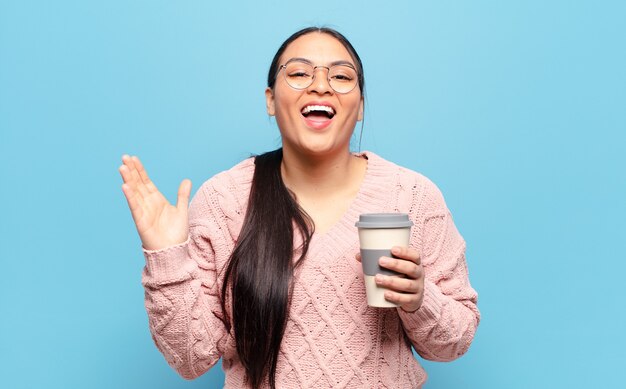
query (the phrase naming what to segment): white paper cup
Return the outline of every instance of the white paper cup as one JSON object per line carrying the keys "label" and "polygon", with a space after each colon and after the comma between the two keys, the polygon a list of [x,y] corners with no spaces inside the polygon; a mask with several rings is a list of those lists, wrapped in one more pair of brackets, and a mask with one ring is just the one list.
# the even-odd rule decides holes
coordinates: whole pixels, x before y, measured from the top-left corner
{"label": "white paper cup", "polygon": [[379,266],[379,260],[381,256],[391,257],[391,247],[396,246],[408,247],[410,238],[410,229],[413,224],[409,219],[407,214],[397,213],[374,213],[360,215],[359,220],[356,224],[358,228],[362,263],[368,305],[375,307],[397,307],[398,305],[388,301],[384,298],[384,294],[387,289],[379,286],[375,283],[375,274],[381,274],[396,276],[402,276],[398,273]]}

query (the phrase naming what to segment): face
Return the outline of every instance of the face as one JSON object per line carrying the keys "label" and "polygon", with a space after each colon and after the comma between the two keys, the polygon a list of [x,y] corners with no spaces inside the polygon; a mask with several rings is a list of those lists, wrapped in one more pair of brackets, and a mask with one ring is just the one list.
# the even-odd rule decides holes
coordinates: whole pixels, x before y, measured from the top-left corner
{"label": "face", "polygon": [[[315,70],[313,83],[307,88],[298,90],[291,87],[286,81],[283,69],[278,73],[274,89],[266,88],[267,113],[275,117],[282,136],[284,153],[291,152],[313,156],[325,156],[335,153],[348,152],[350,139],[357,121],[362,120],[363,110],[363,100],[358,85],[350,92],[343,94],[335,92],[328,83],[327,68],[320,67]],[[330,67],[332,63],[347,62],[356,68],[356,64],[345,47],[333,37],[327,34],[314,32],[300,37],[291,43],[283,53],[279,63],[281,65],[294,58],[302,58],[317,66]]]}

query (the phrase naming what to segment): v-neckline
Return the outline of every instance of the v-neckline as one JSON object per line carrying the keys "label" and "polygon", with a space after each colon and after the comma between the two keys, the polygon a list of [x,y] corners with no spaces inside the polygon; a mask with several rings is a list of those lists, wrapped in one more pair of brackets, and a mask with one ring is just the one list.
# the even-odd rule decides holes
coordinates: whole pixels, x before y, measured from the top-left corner
{"label": "v-neckline", "polygon": [[382,179],[377,172],[380,168],[376,155],[367,151],[353,153],[353,155],[363,157],[367,160],[366,172],[357,193],[339,219],[329,228],[323,233],[314,233],[311,238],[310,247],[311,253],[316,252],[319,248],[328,249],[332,251],[341,250],[343,245],[358,242],[358,239],[353,239],[357,234],[357,230],[355,224],[358,220],[360,214],[368,212],[385,212],[388,205],[385,201],[386,193],[382,191],[377,180]]}
{"label": "v-neckline", "polygon": [[[311,238],[307,256],[313,260],[310,264],[316,263],[325,266],[335,266],[340,258],[355,256],[359,248],[358,230],[355,225],[361,213],[393,212],[397,203],[393,197],[396,175],[393,168],[374,153],[364,151],[354,154],[358,156],[364,156],[367,160],[367,166],[365,176],[359,188],[357,194],[339,220],[332,225],[327,231],[322,234],[314,233]],[[358,271],[360,264],[355,260],[344,263]]]}

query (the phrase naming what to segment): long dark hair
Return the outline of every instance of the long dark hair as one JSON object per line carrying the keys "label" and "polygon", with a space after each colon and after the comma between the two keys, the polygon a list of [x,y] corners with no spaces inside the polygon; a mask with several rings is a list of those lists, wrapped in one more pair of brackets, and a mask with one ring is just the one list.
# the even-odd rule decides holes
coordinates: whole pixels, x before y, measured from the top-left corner
{"label": "long dark hair", "polygon": [[[248,383],[257,389],[267,377],[271,388],[276,388],[276,371],[280,347],[286,326],[290,303],[293,272],[306,256],[314,229],[313,221],[299,205],[293,195],[285,185],[281,175],[282,149],[278,149],[255,157],[255,167],[245,219],[234,250],[227,265],[222,291],[222,307],[228,328],[233,326],[237,352],[246,371]],[[364,87],[362,64],[355,50],[345,37],[333,29],[311,27],[299,31],[290,36],[280,47],[274,57],[268,73],[268,87],[273,89],[281,56],[290,43],[299,37],[314,32],[329,34],[342,43],[356,63],[361,91]],[[232,319],[226,310],[226,297],[229,290],[232,298]],[[302,238],[302,246],[294,248],[296,233]],[[294,263],[294,254],[299,254]]]}

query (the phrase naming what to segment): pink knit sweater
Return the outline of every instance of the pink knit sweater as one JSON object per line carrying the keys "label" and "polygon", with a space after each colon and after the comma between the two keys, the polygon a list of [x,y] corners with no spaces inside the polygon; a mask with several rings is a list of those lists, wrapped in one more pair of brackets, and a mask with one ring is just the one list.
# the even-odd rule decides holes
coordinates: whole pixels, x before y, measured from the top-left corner
{"label": "pink knit sweater", "polygon": [[[465,258],[465,242],[455,227],[450,213],[438,188],[424,176],[393,164],[370,152],[365,152],[368,162],[367,173],[357,196],[341,220],[324,234],[314,234],[307,257],[295,275],[292,302],[279,356],[276,379],[278,388],[418,388],[426,381],[426,374],[412,353],[411,344],[421,357],[429,360],[448,361],[457,358],[468,350],[479,321],[476,292],[470,286]],[[171,366],[187,379],[202,375],[222,357],[226,388],[245,388],[245,371],[237,355],[233,335],[225,329],[220,302],[223,273],[244,220],[254,166],[253,159],[247,159],[225,172],[220,173],[203,184],[191,201],[189,215],[190,236],[185,243],[155,251],[144,250],[146,265],[142,278],[150,329],[156,344]],[[356,221],[360,213],[407,212],[414,224],[410,245],[421,251],[425,274],[425,288],[423,306],[414,313],[392,308],[375,308],[367,306],[361,264],[354,258],[359,249]]]}

